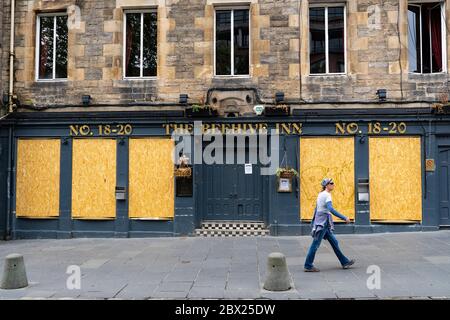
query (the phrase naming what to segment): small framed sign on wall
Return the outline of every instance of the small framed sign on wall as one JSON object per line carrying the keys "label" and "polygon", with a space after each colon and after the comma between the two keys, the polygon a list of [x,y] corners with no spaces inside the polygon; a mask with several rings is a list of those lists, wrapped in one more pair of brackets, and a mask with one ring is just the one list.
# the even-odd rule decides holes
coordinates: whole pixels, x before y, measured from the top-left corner
{"label": "small framed sign on wall", "polygon": [[279,177],[278,180],[278,186],[277,191],[283,193],[288,193],[292,192],[292,178],[283,178]]}

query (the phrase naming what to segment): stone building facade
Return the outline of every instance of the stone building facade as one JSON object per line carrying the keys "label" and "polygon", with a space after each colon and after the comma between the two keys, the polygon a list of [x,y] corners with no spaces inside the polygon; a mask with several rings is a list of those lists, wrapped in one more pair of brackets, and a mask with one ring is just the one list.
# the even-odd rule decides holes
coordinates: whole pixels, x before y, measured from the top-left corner
{"label": "stone building facade", "polygon": [[[6,40],[8,39],[6,30],[9,30],[9,27],[5,25],[5,18],[6,14],[4,13],[8,11],[5,1],[2,0],[0,3],[2,9],[0,13],[0,37],[1,41],[0,48],[0,92],[4,94],[4,89],[8,87],[3,84],[7,83],[7,77],[8,75],[6,66],[8,61],[7,51],[8,51],[7,43],[10,43]],[[2,111],[0,111],[0,115],[3,115],[4,111],[2,107]]]}
{"label": "stone building facade", "polygon": [[[408,72],[407,1],[389,0],[349,0],[340,2],[346,4],[346,52],[347,72],[343,75],[309,76],[308,19],[309,1],[290,0],[274,1],[267,0],[231,1],[209,0],[125,0],[107,1],[85,0],[30,0],[17,1],[15,31],[15,91],[21,104],[38,108],[59,105],[79,105],[82,94],[91,94],[93,105],[120,105],[139,102],[155,102],[176,103],[181,92],[188,94],[191,102],[198,102],[205,97],[205,91],[212,87],[255,87],[263,99],[272,99],[277,91],[283,91],[287,100],[300,104],[377,102],[376,90],[388,87],[388,101],[393,102],[411,102],[438,101],[440,96],[448,93],[448,73],[417,75]],[[251,61],[249,77],[236,79],[232,78],[222,79],[214,76],[214,7],[223,3],[249,4],[250,9],[250,21]],[[123,11],[134,8],[157,8],[158,17],[157,54],[158,67],[156,78],[147,80],[124,80],[123,70]],[[36,16],[38,12],[67,11],[69,16],[68,53],[68,76],[66,82],[37,82],[35,65],[36,37]],[[2,12],[4,28],[9,28],[9,10],[7,2]],[[450,9],[446,1],[445,12],[447,18]],[[2,62],[7,61],[4,48]]]}

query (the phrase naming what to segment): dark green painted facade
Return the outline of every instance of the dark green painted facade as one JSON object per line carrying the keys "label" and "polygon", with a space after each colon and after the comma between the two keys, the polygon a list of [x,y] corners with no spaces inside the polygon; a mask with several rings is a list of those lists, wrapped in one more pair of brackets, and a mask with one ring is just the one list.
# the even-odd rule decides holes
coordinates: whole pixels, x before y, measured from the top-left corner
{"label": "dark green painted facade", "polygon": [[[187,119],[177,112],[166,113],[156,112],[107,112],[75,114],[71,113],[27,113],[13,114],[1,123],[0,130],[0,232],[3,238],[7,235],[14,238],[126,237],[169,236],[192,235],[194,231],[207,216],[205,189],[207,165],[195,165],[193,179],[193,197],[175,197],[175,215],[173,221],[145,221],[128,219],[128,201],[117,201],[116,219],[109,221],[87,221],[71,219],[71,178],[72,140],[69,125],[88,125],[128,123],[134,127],[131,137],[166,136],[163,124],[172,123],[192,123],[193,119]],[[392,121],[405,122],[407,129],[404,135],[421,137],[422,151],[422,190],[423,218],[421,223],[401,224],[371,224],[368,203],[358,202],[355,194],[356,216],[353,224],[336,226],[337,233],[363,233],[401,231],[425,231],[438,230],[443,220],[441,210],[444,187],[442,175],[450,173],[441,171],[440,153],[450,147],[450,116],[434,114],[427,109],[404,110],[400,111],[390,110],[372,112],[368,110],[355,114],[353,110],[329,111],[294,111],[292,116],[280,118],[259,117],[198,119],[210,123],[268,123],[269,128],[278,122],[294,122],[303,124],[302,136],[336,136],[336,122],[354,122],[358,124],[363,134],[346,134],[355,138],[355,187],[358,179],[369,179],[367,124],[374,121],[388,123]],[[15,217],[15,196],[16,140],[21,137],[56,137],[61,138],[60,219],[19,219]],[[260,219],[266,223],[272,235],[304,235],[310,233],[310,225],[299,220],[299,205],[300,185],[298,180],[294,180],[292,193],[277,193],[275,176],[264,176],[257,182],[260,188]],[[128,186],[128,137],[117,136],[117,184]],[[299,135],[282,135],[278,151],[281,159],[286,151],[288,163],[299,169]],[[425,172],[425,159],[436,159],[436,172]],[[8,163],[11,163],[11,178],[8,190]],[[8,162],[9,147],[12,151]],[[389,135],[383,132],[379,135]]]}

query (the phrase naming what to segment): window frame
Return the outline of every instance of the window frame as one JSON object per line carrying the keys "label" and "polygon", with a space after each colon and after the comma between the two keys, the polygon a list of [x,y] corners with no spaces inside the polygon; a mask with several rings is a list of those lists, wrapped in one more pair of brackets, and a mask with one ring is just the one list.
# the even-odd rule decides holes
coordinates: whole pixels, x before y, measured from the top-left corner
{"label": "window frame", "polygon": [[[422,6],[429,2],[423,2],[417,1],[409,2],[408,0],[407,7],[407,27],[409,27],[408,11],[409,13],[408,7],[411,6],[418,8],[420,13],[419,19],[420,25],[420,58],[421,72],[414,72],[409,70],[409,53],[408,56],[408,74],[414,75],[443,74],[447,73],[447,43],[446,38],[447,36],[446,23],[445,1],[437,0],[436,4],[433,8],[440,6],[441,14],[441,44],[442,66],[442,70],[438,72],[432,72],[433,63],[432,54],[432,47],[431,42],[432,40],[430,36],[430,68],[431,72],[427,73],[423,73],[423,49],[422,42],[423,34],[422,27],[423,29],[422,20]],[[409,43],[408,41],[407,49],[409,52]],[[407,41],[409,38],[407,34]]]}
{"label": "window frame", "polygon": [[[143,19],[145,13],[156,13],[157,31],[157,38],[158,36],[158,20],[159,22],[158,12],[157,8],[148,8],[144,9],[127,9],[123,11],[123,41],[122,45],[123,49],[122,56],[123,64],[122,62],[123,78],[125,80],[156,80],[158,76],[158,64],[159,66],[158,51],[159,48],[157,40],[157,51],[156,49],[157,54],[156,61],[157,61],[156,74],[155,76],[143,76]],[[126,35],[127,19],[126,15],[130,13],[137,13],[141,14],[140,42],[140,77],[126,76]]]}
{"label": "window frame", "polygon": [[[56,62],[55,64],[56,56],[56,17],[61,16],[68,16],[67,12],[56,12],[40,13],[36,14],[36,32],[35,55],[35,82],[66,82],[68,79],[68,65],[67,68],[67,78],[56,78]],[[52,79],[43,79],[39,78],[40,74],[39,73],[40,49],[41,17],[53,17],[53,24],[54,22],[53,29],[53,56]],[[67,48],[67,60],[69,55],[69,48]]]}
{"label": "window frame", "polygon": [[[252,51],[251,22],[250,7],[247,5],[243,5],[241,6],[215,6],[214,9],[213,34],[214,34],[213,45],[213,68],[214,78],[251,78],[252,69],[251,71],[252,61],[251,63]],[[248,36],[249,38],[249,52],[248,56],[249,66],[249,73],[241,75],[235,75],[234,72],[234,10],[248,10],[249,14],[249,19],[248,24],[249,32]],[[227,75],[218,75],[216,72],[216,15],[217,11],[231,11],[231,17],[230,21],[231,25],[230,27],[231,33],[231,74]]]}
{"label": "window frame", "polygon": [[[325,3],[314,3],[309,5],[308,10],[308,32],[310,34],[309,12],[309,8],[325,8],[325,69],[325,73],[311,73],[311,69],[310,52],[311,48],[309,46],[308,55],[309,62],[308,65],[308,76],[339,76],[346,75],[348,70],[347,47],[347,5],[344,3],[327,4]],[[344,72],[334,73],[329,73],[329,57],[328,20],[328,8],[336,8],[339,7],[343,7],[344,27]],[[310,37],[308,40],[308,47],[310,44]],[[310,36],[308,33],[308,38]]]}

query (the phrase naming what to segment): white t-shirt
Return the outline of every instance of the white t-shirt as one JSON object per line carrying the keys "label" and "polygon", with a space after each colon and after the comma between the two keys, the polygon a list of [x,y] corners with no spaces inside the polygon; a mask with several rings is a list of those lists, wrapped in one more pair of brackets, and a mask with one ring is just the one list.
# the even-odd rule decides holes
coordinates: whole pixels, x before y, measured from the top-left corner
{"label": "white t-shirt", "polygon": [[325,190],[321,192],[320,192],[318,196],[316,204],[317,206],[317,212],[327,212],[328,214],[329,210],[327,208],[326,203],[332,201],[331,193],[330,193]]}

